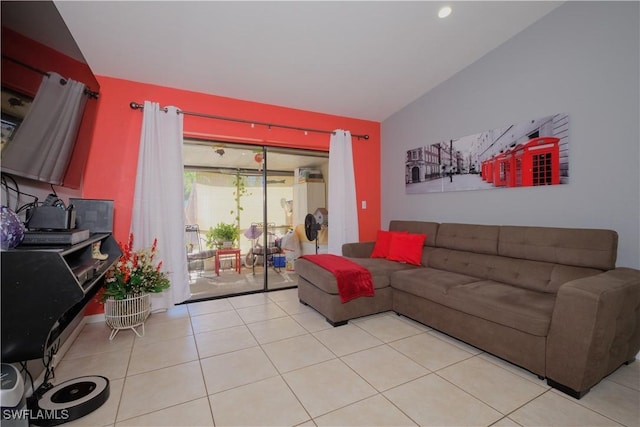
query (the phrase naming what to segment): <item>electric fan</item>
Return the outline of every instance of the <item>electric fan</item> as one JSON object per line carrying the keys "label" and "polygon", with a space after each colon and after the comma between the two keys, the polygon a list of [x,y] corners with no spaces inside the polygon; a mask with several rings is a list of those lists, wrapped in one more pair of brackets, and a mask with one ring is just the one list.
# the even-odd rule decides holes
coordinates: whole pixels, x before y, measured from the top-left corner
{"label": "electric fan", "polygon": [[318,253],[319,246],[318,241],[318,232],[324,227],[328,227],[328,211],[324,208],[319,208],[312,214],[307,214],[305,218],[305,234],[308,240],[315,240],[315,251],[317,255]]}
{"label": "electric fan", "polygon": [[318,240],[318,231],[321,230],[322,225],[318,223],[315,216],[309,213],[305,217],[304,230],[305,228],[305,234],[308,240],[312,241],[315,240],[315,253],[318,254],[318,247],[319,249]]}
{"label": "electric fan", "polygon": [[328,213],[327,209],[323,208],[319,208],[314,212],[314,216],[315,218],[317,223],[321,224],[323,226],[328,226]]}

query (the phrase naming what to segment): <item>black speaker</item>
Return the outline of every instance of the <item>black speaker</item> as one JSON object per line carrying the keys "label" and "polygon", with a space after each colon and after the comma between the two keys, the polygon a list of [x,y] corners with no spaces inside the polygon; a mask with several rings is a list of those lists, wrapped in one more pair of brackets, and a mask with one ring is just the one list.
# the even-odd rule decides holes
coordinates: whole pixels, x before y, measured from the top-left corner
{"label": "black speaker", "polygon": [[88,229],[92,233],[113,233],[113,207],[114,203],[113,200],[70,198],[68,203],[74,207],[76,219],[76,228],[81,229]]}

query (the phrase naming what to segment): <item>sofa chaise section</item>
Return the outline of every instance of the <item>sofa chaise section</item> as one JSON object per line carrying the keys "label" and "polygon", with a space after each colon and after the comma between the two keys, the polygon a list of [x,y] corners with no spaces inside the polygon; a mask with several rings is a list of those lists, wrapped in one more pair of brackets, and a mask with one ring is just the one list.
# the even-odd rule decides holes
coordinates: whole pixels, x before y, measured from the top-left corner
{"label": "sofa chaise section", "polygon": [[376,260],[365,258],[353,258],[351,259],[371,271],[375,293],[374,297],[357,298],[343,304],[339,294],[336,278],[328,271],[304,258],[300,258],[296,260],[295,268],[298,275],[298,289],[299,299],[304,305],[309,305],[324,315],[327,321],[333,326],[340,326],[347,323],[351,319],[368,315],[392,310],[392,297],[390,283],[390,272],[414,268],[406,265],[382,259]]}

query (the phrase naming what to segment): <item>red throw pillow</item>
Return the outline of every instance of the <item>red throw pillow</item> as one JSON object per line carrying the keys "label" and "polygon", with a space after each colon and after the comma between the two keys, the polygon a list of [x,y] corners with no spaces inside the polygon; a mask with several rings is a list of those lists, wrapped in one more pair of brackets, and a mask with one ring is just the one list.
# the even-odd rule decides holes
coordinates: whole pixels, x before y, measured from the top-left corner
{"label": "red throw pillow", "polygon": [[387,259],[395,261],[404,262],[415,265],[421,265],[422,253],[426,234],[397,234],[392,236],[390,244],[389,253]]}
{"label": "red throw pillow", "polygon": [[370,256],[372,258],[387,258],[389,254],[389,250],[392,237],[395,234],[407,234],[407,231],[390,231],[378,230],[375,244],[374,249]]}

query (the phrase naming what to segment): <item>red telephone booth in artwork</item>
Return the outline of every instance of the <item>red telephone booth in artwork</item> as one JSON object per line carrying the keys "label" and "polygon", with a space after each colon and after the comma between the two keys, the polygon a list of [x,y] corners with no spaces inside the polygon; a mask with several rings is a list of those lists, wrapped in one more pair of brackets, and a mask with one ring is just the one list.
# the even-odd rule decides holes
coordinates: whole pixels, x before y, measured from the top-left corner
{"label": "red telephone booth in artwork", "polygon": [[515,154],[514,158],[515,178],[515,186],[525,186],[556,185],[560,183],[559,138],[551,137],[540,137],[532,139],[524,144],[516,146],[513,150]]}
{"label": "red telephone booth in artwork", "polygon": [[498,187],[510,185],[509,184],[511,181],[510,175],[511,177],[510,157],[507,152],[503,152],[495,156],[494,161],[494,177],[493,181],[494,185]]}
{"label": "red telephone booth in artwork", "polygon": [[519,144],[511,150],[511,154],[513,159],[514,171],[514,186],[516,187],[523,186],[523,174],[522,159],[522,155],[524,148],[524,144]]}
{"label": "red telephone booth in artwork", "polygon": [[507,163],[509,170],[509,175],[505,185],[508,187],[514,187],[518,186],[517,181],[517,177],[516,175],[518,171],[517,166],[516,151],[518,147],[514,147],[513,149],[509,150],[506,154],[507,159]]}
{"label": "red telephone booth in artwork", "polygon": [[493,183],[494,177],[494,157],[490,157],[490,158],[486,160],[483,164],[484,164],[484,168],[483,175],[486,176],[486,182],[491,183]]}

